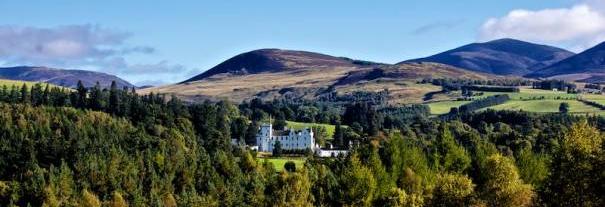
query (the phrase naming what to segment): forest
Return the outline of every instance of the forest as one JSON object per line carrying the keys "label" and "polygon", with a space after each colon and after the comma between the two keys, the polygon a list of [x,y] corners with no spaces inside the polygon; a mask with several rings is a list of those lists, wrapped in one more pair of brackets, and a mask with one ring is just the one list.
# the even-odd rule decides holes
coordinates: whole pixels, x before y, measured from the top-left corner
{"label": "forest", "polygon": [[[543,114],[524,112],[486,110],[477,112],[462,110],[444,117],[430,117],[426,106],[385,106],[362,101],[343,105],[281,100],[267,101],[255,99],[239,104],[222,101],[191,104],[181,102],[178,98],[155,94],[139,95],[131,88],[118,89],[115,83],[107,90],[97,86],[87,89],[81,84],[74,90],[39,85],[18,87],[3,87],[0,91],[0,206],[478,206],[605,206],[605,144],[602,132],[605,128],[605,119],[598,116],[586,116],[561,113]],[[272,117],[276,126],[286,120],[317,123],[329,123],[337,125],[332,142],[344,147],[349,141],[353,143],[347,156],[332,158],[320,158],[308,153],[303,167],[287,166],[285,171],[279,171],[270,163],[256,159],[258,154],[244,146],[231,145],[231,138],[253,144],[258,125]],[[503,96],[477,104],[483,105],[509,98]]]}

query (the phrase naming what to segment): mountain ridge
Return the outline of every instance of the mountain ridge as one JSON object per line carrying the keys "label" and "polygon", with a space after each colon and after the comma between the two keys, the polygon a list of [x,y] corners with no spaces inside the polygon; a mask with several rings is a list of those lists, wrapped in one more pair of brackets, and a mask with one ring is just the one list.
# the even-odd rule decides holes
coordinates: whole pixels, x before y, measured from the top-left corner
{"label": "mountain ridge", "polygon": [[481,43],[473,43],[465,45],[433,55],[428,57],[408,60],[398,63],[413,62],[436,62],[474,71],[502,75],[524,75],[557,62],[574,55],[572,52],[551,46],[532,43],[509,38],[505,38]]}
{"label": "mountain ridge", "polygon": [[118,87],[134,87],[134,85],[114,75],[94,71],[71,69],[61,69],[38,66],[17,66],[13,67],[8,67],[0,68],[0,78],[12,80],[17,80],[37,82],[44,82],[66,87],[75,88],[79,79],[85,87],[93,87],[96,83],[98,81],[102,87],[109,87],[112,81],[115,80]]}
{"label": "mountain ridge", "polygon": [[605,41],[599,44],[580,53],[566,59],[534,72],[526,75],[526,77],[533,78],[544,78],[558,76],[570,76],[574,74],[580,75],[581,74],[585,74],[588,78],[585,77],[579,80],[590,80],[586,82],[605,82]]}

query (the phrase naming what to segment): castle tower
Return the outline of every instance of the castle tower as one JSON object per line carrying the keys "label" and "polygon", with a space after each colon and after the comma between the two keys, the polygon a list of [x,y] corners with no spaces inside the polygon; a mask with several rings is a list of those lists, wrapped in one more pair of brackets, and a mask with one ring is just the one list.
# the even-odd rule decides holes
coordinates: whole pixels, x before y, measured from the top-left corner
{"label": "castle tower", "polygon": [[271,139],[273,135],[272,132],[272,124],[268,123],[270,124],[261,124],[259,132],[257,135],[256,139],[259,150],[260,151],[269,151],[273,150],[271,145],[272,143]]}

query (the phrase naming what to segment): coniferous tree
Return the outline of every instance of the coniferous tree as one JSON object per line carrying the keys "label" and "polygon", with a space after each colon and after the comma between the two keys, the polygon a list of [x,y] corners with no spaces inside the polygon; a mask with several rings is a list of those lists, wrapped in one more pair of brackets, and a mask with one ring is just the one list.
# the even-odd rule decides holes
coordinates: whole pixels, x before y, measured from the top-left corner
{"label": "coniferous tree", "polygon": [[96,82],[95,86],[91,89],[90,94],[90,98],[89,102],[90,106],[89,107],[94,110],[102,110],[104,106],[104,99],[101,87],[99,83],[100,82]]}
{"label": "coniferous tree", "polygon": [[109,102],[108,109],[110,113],[115,114],[120,114],[120,93],[118,90],[117,85],[115,80],[114,79],[111,83],[110,89],[109,92]]}
{"label": "coniferous tree", "polygon": [[30,101],[28,89],[27,85],[24,83],[21,88],[20,94],[21,93],[20,99],[21,103],[30,103]]}
{"label": "coniferous tree", "polygon": [[343,148],[344,148],[347,143],[344,142],[344,136],[341,124],[339,123],[341,122],[337,122],[336,124],[334,133],[333,137],[334,143],[335,141],[336,146]]}
{"label": "coniferous tree", "polygon": [[88,105],[87,100],[87,93],[88,91],[81,81],[79,80],[77,84],[77,88],[76,89],[77,93],[75,93],[75,102],[76,102],[75,106],[79,108],[84,108]]}

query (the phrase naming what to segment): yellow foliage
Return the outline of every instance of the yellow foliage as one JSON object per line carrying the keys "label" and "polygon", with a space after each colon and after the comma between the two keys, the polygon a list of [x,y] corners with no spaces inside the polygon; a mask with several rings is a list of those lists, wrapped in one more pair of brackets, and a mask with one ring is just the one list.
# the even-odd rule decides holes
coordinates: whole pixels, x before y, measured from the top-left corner
{"label": "yellow foliage", "polygon": [[166,193],[168,194],[164,195],[163,200],[164,207],[177,207],[177,203],[176,200],[172,194],[173,193]]}
{"label": "yellow foliage", "polygon": [[584,120],[577,123],[573,124],[568,133],[565,134],[563,147],[567,150],[573,151],[577,151],[584,154],[599,153],[601,149],[601,145],[603,142],[603,138],[600,133],[596,128],[590,126],[586,120]]}
{"label": "yellow foliage", "polygon": [[112,196],[112,200],[110,202],[109,206],[112,207],[127,207],[128,205],[124,198],[122,196],[119,192],[114,192]]}
{"label": "yellow foliage", "polygon": [[101,202],[100,201],[95,194],[92,193],[87,190],[84,190],[82,194],[81,206],[86,207],[99,207],[101,206]]}

